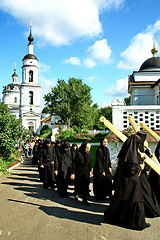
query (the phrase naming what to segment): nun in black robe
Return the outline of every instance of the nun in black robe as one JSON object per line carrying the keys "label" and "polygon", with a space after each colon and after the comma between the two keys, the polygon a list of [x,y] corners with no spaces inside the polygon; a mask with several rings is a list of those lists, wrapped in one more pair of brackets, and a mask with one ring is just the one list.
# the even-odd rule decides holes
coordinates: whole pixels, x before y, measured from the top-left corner
{"label": "nun in black robe", "polygon": [[42,140],[38,140],[38,145],[37,156],[38,160],[37,163],[38,161],[38,166],[39,178],[41,182],[43,182],[44,172],[44,168],[40,166],[42,165],[40,158],[41,160],[41,156],[43,149],[42,151],[43,147],[43,141]]}
{"label": "nun in black robe", "polygon": [[43,146],[40,152],[40,167],[43,168],[44,168],[43,173],[43,187],[46,188],[50,189],[54,189],[55,180],[54,177],[54,171],[55,157],[55,153],[54,148],[51,144],[51,140],[50,139],[46,139],[43,144]]}
{"label": "nun in black robe", "polygon": [[[76,154],[77,156],[78,147],[76,143],[73,143],[70,149],[71,149],[72,163],[71,170],[72,174],[73,174],[74,169],[73,171],[74,164],[73,166],[73,164],[75,160]],[[74,185],[74,179],[73,175],[72,176],[71,174],[70,185]],[[73,176],[73,180],[72,178]]]}
{"label": "nun in black robe", "polygon": [[59,195],[62,197],[68,197],[68,195],[67,190],[70,179],[71,173],[72,162],[72,158],[70,148],[70,143],[66,142],[64,142],[59,150],[59,154],[57,159],[56,157],[56,170],[58,170],[57,180],[57,184]]}
{"label": "nun in black robe", "polygon": [[89,188],[91,173],[91,162],[90,149],[91,145],[89,143],[85,142],[83,142],[80,147],[75,158],[73,165],[73,172],[75,175],[75,199],[77,199],[77,195],[81,194],[82,196],[82,204],[86,205],[90,205],[89,204],[87,200],[87,197],[89,193]]}
{"label": "nun in black robe", "polygon": [[140,160],[140,156],[138,152],[138,148],[140,144],[141,139],[137,134],[133,134],[126,140],[121,149],[118,155],[118,164],[115,176],[115,193],[111,202],[108,209],[104,213],[104,222],[125,227],[132,229],[138,230],[142,230],[149,226],[145,220],[145,213],[143,199],[143,194],[139,174],[141,170]]}
{"label": "nun in black robe", "polygon": [[[160,215],[160,211],[156,197],[149,182],[149,177],[148,179],[147,171],[149,171],[150,167],[146,164],[145,163],[145,168],[141,171],[140,178],[143,194],[144,201],[145,215],[146,217],[150,218],[159,217]],[[145,152],[149,157],[151,157],[149,153],[148,149],[144,150],[144,144],[146,137],[146,132],[142,132],[140,131],[136,133],[138,134],[136,135],[140,136],[141,140],[139,149],[141,152]]]}
{"label": "nun in black robe", "polygon": [[32,163],[33,165],[37,165],[38,163],[38,153],[39,145],[39,141],[37,140],[34,145],[33,148],[33,152]]}
{"label": "nun in black robe", "polygon": [[100,145],[96,152],[96,161],[93,170],[93,191],[96,198],[100,200],[105,199],[108,195],[111,200],[112,196],[112,182],[111,169],[111,165],[109,149],[107,148],[108,142],[107,138],[103,138],[101,141]]}
{"label": "nun in black robe", "polygon": [[75,158],[78,150],[78,147],[76,143],[73,143],[71,147],[71,148],[72,161],[74,161]]}
{"label": "nun in black robe", "polygon": [[[160,207],[160,175],[157,173],[152,169],[151,168],[149,175],[149,181],[151,185],[151,187],[156,197],[159,207]],[[155,155],[160,164],[160,141],[159,141],[155,150]]]}

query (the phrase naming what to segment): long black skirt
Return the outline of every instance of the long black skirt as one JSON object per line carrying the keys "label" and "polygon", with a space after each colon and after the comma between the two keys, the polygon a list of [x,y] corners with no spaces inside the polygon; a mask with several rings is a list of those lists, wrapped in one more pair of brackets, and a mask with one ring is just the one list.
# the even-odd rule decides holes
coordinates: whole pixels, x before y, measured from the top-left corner
{"label": "long black skirt", "polygon": [[144,205],[143,202],[130,202],[118,200],[116,197],[114,197],[109,207],[104,213],[104,221],[107,223],[124,227],[131,229],[138,230],[142,230],[146,228],[145,215]]}
{"label": "long black skirt", "polygon": [[44,166],[43,175],[43,186],[47,188],[48,187],[54,188],[55,181],[53,179],[53,172],[52,165],[48,166]]}
{"label": "long black skirt", "polygon": [[156,197],[159,207],[160,207],[160,175],[153,170],[151,169],[150,171],[149,180],[151,187]]}
{"label": "long black skirt", "polygon": [[159,208],[157,200],[154,193],[151,188],[151,186],[145,173],[142,173],[140,177],[141,184],[143,193],[144,203],[145,212],[145,216],[149,218],[159,217],[160,215],[160,208]]}
{"label": "long black skirt", "polygon": [[94,194],[97,199],[105,199],[108,195],[111,199],[112,195],[112,181],[111,176],[94,176],[93,179],[93,190]]}

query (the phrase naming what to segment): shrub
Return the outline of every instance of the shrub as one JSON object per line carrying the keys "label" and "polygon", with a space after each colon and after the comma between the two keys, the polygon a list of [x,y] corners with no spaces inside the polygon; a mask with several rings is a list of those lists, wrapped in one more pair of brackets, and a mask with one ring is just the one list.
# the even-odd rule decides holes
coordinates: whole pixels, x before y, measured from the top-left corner
{"label": "shrub", "polygon": [[70,128],[68,129],[63,131],[58,135],[57,136],[58,139],[69,140],[73,139],[73,137],[74,139],[76,135],[76,131],[72,128]]}

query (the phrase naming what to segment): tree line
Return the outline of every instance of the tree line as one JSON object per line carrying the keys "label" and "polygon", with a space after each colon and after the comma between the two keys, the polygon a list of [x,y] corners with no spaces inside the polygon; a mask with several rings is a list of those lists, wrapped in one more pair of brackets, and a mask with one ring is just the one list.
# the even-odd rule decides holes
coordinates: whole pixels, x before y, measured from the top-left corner
{"label": "tree line", "polygon": [[85,129],[99,129],[103,130],[105,128],[103,124],[99,121],[100,116],[104,115],[110,121],[112,121],[112,109],[110,106],[103,108],[98,109],[98,104],[93,103],[91,93],[91,88],[83,83],[82,79],[70,78],[69,79],[67,84],[64,80],[58,80],[57,85],[51,89],[49,93],[44,96],[45,104],[45,112],[51,114],[49,115],[55,114],[61,117],[63,123],[70,127],[76,126]]}

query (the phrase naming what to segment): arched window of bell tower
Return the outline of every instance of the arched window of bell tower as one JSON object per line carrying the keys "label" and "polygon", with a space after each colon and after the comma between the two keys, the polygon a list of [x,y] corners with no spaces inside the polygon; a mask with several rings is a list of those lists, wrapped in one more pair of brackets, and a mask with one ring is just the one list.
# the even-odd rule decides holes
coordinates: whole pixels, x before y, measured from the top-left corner
{"label": "arched window of bell tower", "polygon": [[17,103],[17,97],[14,97],[14,103]]}
{"label": "arched window of bell tower", "polygon": [[31,90],[29,93],[29,104],[33,105],[33,92]]}
{"label": "arched window of bell tower", "polygon": [[33,82],[33,71],[31,69],[29,72],[29,82]]}

